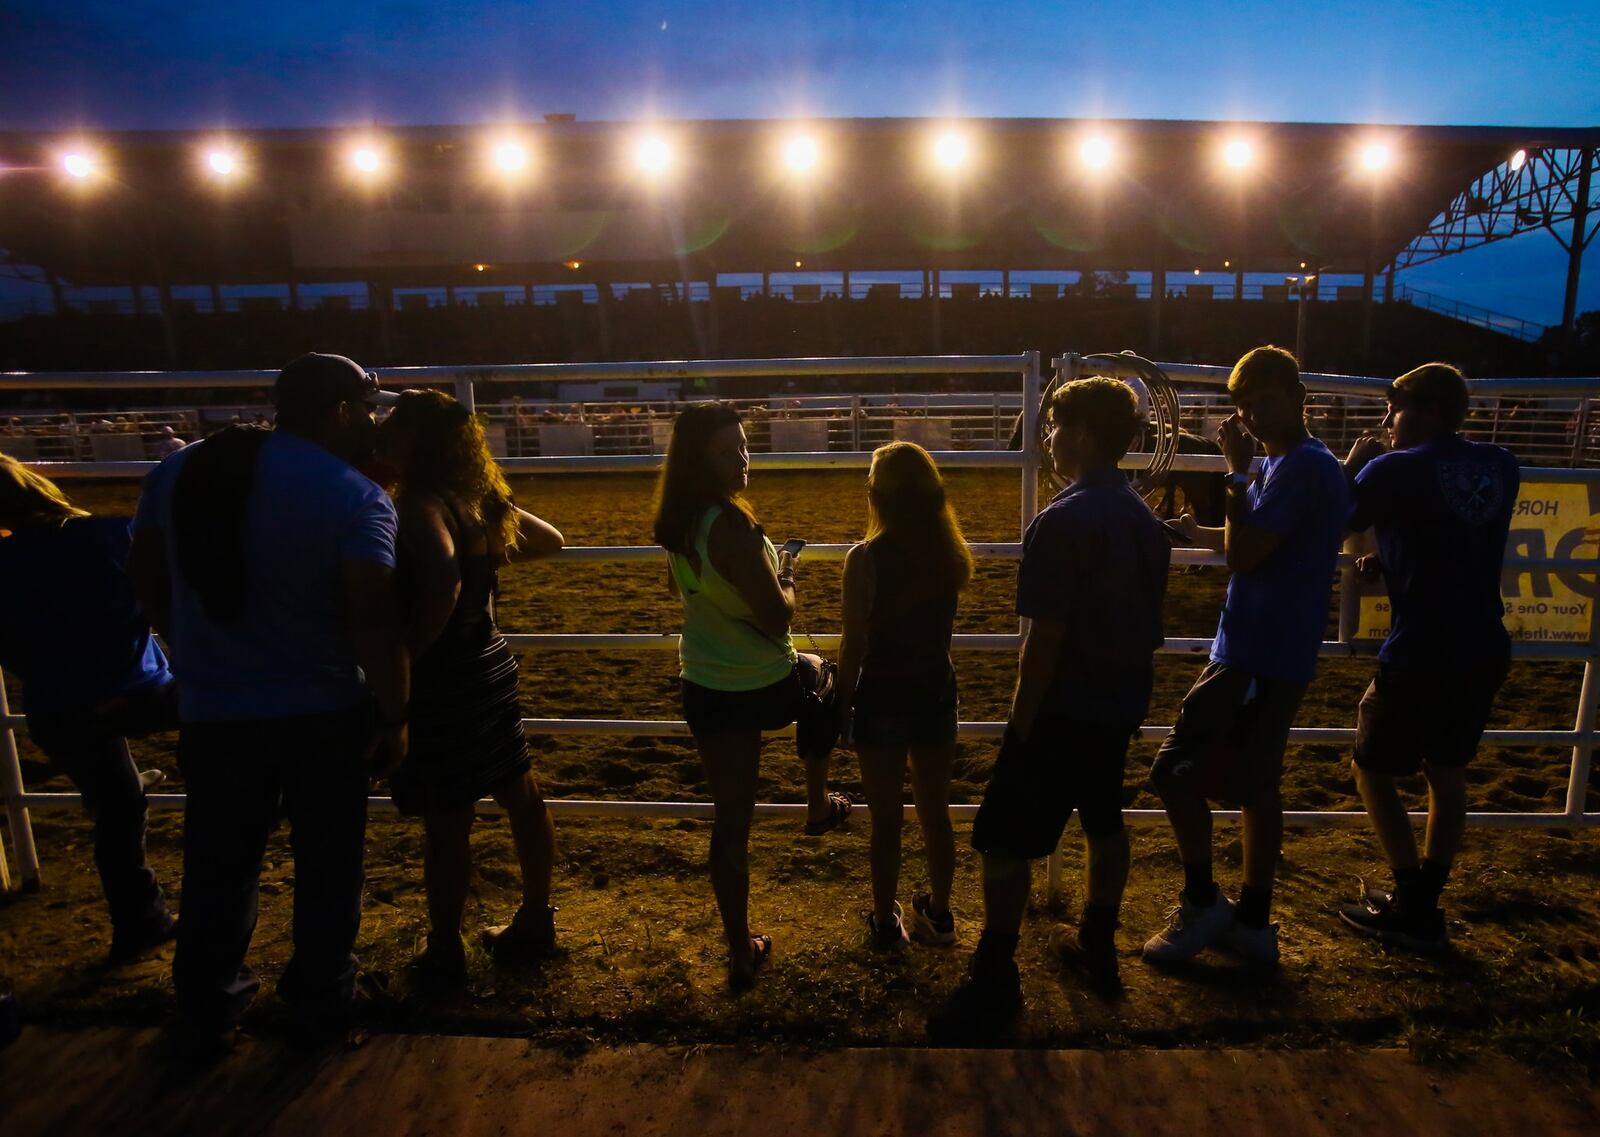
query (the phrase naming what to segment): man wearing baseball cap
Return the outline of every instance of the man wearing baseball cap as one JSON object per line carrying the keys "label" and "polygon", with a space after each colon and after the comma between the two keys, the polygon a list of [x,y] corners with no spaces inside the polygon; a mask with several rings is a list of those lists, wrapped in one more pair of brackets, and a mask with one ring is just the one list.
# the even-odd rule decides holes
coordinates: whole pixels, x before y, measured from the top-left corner
{"label": "man wearing baseball cap", "polygon": [[277,986],[300,1040],[314,1045],[342,1035],[353,994],[367,796],[375,753],[385,765],[403,757],[407,741],[408,664],[392,607],[397,517],[387,494],[355,467],[370,458],[376,434],[373,406],[396,400],[362,367],[342,356],[311,353],[289,362],[275,383],[276,428],[232,427],[169,456],[147,477],[136,517],[132,573],[151,622],[167,639],[180,692],[179,762],[186,784],[182,909],[174,967],[179,1053],[210,1059],[226,1051],[235,1025],[261,984],[244,961],[256,920],[259,873],[267,840],[281,816],[289,820],[295,859],[294,953]]}

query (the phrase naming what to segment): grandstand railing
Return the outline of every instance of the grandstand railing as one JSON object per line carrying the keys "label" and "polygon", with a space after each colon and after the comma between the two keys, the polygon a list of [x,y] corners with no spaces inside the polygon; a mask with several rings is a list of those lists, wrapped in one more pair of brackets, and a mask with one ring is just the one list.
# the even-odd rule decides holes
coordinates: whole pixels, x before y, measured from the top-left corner
{"label": "grandstand railing", "polygon": [[[770,377],[1017,375],[1023,439],[1035,438],[1038,396],[1043,386],[1038,352],[1017,355],[755,360],[396,368],[383,376],[388,386],[448,386],[467,405],[476,409],[479,386],[507,383],[708,378],[731,382]],[[1503,746],[1572,746],[1565,806],[1561,812],[1473,812],[1471,824],[1504,827],[1574,827],[1600,824],[1600,813],[1584,811],[1600,696],[1596,626],[1592,620],[1587,643],[1525,642],[1513,646],[1517,658],[1582,660],[1585,664],[1576,720],[1571,730],[1499,730],[1487,732],[1485,742]],[[14,732],[26,720],[10,713],[0,682],[0,790],[24,887],[38,886],[39,864],[28,812],[31,807],[63,807],[79,801],[74,793],[29,793],[23,785]],[[117,389],[265,389],[273,381],[271,372],[0,374],[0,388]],[[1021,471],[1020,521],[1023,528],[1036,512],[1040,457],[1034,446],[1017,450],[935,450],[935,458],[946,468],[1007,468]],[[679,637],[669,634],[552,634],[508,633],[512,646],[551,650],[676,649]],[[661,459],[653,453],[507,457],[505,467],[520,473],[654,469]],[[682,721],[527,719],[532,734],[687,736],[689,728]],[[1475,380],[1475,396],[1512,398],[1557,397],[1583,401],[1600,393],[1600,379]],[[549,808],[559,814],[710,816],[712,803],[551,799]],[[751,464],[766,469],[865,468],[871,457],[865,450],[757,453]],[[139,461],[40,461],[29,463],[52,476],[138,477],[153,464]],[[1323,657],[1374,655],[1377,642],[1352,640],[1356,624],[1355,589],[1340,589],[1340,639],[1322,644]],[[1332,396],[1382,398],[1386,379],[1307,374],[1308,388]],[[613,546],[564,549],[557,558],[575,561],[649,561],[662,555],[654,546]],[[1595,574],[1600,565],[1594,558],[1514,558],[1507,567]],[[1019,634],[957,634],[955,648],[1015,652],[1022,642]],[[1600,469],[1536,468],[1523,471],[1526,482],[1600,482]],[[1226,382],[1227,368],[1163,364],[1176,381],[1213,385]],[[1363,811],[1290,811],[1285,816],[1290,823],[1363,824]],[[1294,728],[1292,738],[1300,742],[1351,742],[1353,728]],[[1209,638],[1173,638],[1161,647],[1162,654],[1201,656],[1210,649]],[[1176,470],[1219,470],[1222,460],[1214,455],[1179,455]],[[974,545],[976,556],[1017,560],[1020,542]],[[1223,565],[1222,556],[1179,548],[1174,565]],[[1002,722],[963,722],[963,737],[999,737],[1005,728]],[[809,559],[841,560],[847,545],[812,545],[806,550]],[[802,804],[760,803],[759,814],[794,814],[805,808]],[[151,794],[154,808],[181,807],[182,794]],[[1131,810],[1131,820],[1150,824],[1165,817],[1159,810]],[[1076,356],[1055,361],[1058,374],[1069,377],[1077,367]],[[1141,729],[1145,738],[1160,738],[1171,728],[1154,724]],[[815,634],[818,648],[836,648],[837,634]],[[1148,456],[1131,454],[1125,464],[1137,468]],[[1058,884],[1058,861],[1052,860],[1051,888]],[[1341,558],[1347,586],[1351,570],[1349,556]],[[955,815],[970,815],[977,807],[957,805]],[[10,879],[0,848],[0,876]],[[390,807],[388,798],[374,797],[375,807]]]}

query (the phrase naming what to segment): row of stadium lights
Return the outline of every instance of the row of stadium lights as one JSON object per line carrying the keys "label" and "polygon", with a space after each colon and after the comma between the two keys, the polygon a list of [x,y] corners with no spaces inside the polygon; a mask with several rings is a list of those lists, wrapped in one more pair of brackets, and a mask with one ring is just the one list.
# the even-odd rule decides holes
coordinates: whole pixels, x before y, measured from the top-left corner
{"label": "row of stadium lights", "polygon": [[[677,150],[667,136],[644,133],[633,140],[627,154],[633,170],[647,177],[664,177],[678,162]],[[933,136],[928,153],[935,166],[953,175],[969,165],[974,155],[970,137],[961,131],[949,130]],[[515,138],[498,138],[485,147],[489,169],[508,179],[525,174],[534,162],[530,147]],[[789,173],[802,177],[818,169],[824,154],[816,137],[798,132],[786,138],[779,149],[780,161]],[[349,172],[364,180],[375,180],[393,166],[387,146],[376,140],[353,144],[344,155]],[[210,145],[201,152],[203,169],[216,181],[231,182],[246,174],[247,162],[240,148],[225,142]],[[1116,161],[1118,151],[1110,137],[1094,134],[1080,139],[1074,153],[1079,166],[1095,172],[1107,171]],[[105,165],[99,153],[89,147],[76,147],[63,152],[59,161],[64,174],[77,181],[86,181],[104,172]],[[1224,141],[1217,151],[1222,165],[1239,172],[1251,167],[1258,158],[1257,148],[1249,138],[1235,137]],[[1354,157],[1359,168],[1373,175],[1392,166],[1395,155],[1390,143],[1372,139],[1356,148]],[[1508,161],[1511,171],[1520,171],[1527,159],[1527,151],[1518,149]]]}

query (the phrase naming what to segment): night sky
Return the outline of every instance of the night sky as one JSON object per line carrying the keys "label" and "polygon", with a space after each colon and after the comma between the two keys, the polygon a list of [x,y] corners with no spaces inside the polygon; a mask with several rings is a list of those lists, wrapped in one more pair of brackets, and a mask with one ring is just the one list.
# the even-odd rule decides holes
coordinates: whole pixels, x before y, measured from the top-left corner
{"label": "night sky", "polygon": [[[1592,4],[1561,2],[1528,7],[1438,3],[1209,4],[937,3],[457,3],[450,6],[403,2],[148,3],[0,0],[0,129],[191,128],[397,123],[469,123],[566,110],[586,119],[927,115],[1121,117],[1566,126],[1600,125],[1600,37],[1594,34]],[[1559,319],[1566,256],[1548,235],[1539,234],[1408,273],[1413,286],[1545,322]],[[1600,262],[1587,265],[1579,309],[1600,308]]]}

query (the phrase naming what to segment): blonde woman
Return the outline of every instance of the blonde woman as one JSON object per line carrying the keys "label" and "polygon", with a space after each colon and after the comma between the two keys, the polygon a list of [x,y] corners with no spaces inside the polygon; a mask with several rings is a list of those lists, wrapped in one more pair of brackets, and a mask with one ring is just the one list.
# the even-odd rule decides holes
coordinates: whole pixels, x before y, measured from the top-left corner
{"label": "blonde woman", "polygon": [[875,450],[868,477],[868,529],[865,540],[851,549],[845,560],[839,698],[845,728],[857,751],[872,821],[871,860],[873,907],[866,920],[873,945],[896,950],[909,942],[901,907],[896,900],[901,857],[903,797],[908,761],[916,813],[924,836],[930,889],[912,896],[913,933],[919,941],[943,946],[956,942],[949,900],[954,869],[954,842],[948,807],[957,731],[957,685],[949,648],[959,596],[972,575],[972,558],[932,457],[915,443],[895,442]]}

